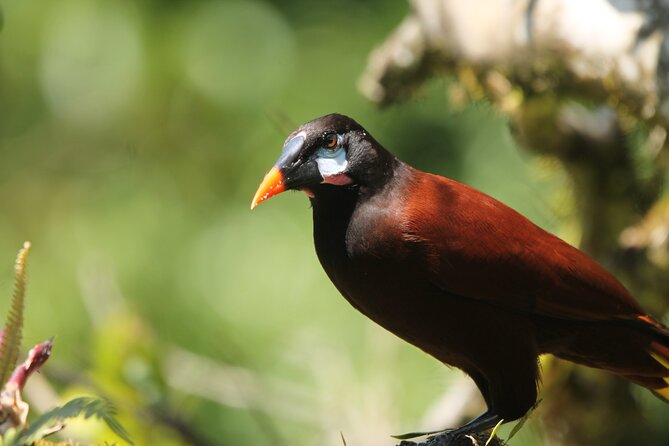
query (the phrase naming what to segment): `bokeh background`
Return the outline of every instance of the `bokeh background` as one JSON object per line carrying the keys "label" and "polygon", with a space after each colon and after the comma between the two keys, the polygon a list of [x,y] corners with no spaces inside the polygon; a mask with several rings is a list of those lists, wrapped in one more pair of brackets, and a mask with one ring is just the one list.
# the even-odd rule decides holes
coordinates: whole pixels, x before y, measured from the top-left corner
{"label": "bokeh background", "polygon": [[[424,428],[426,418],[439,420],[438,402],[461,377],[362,317],[340,297],[319,266],[311,238],[311,214],[307,199],[299,193],[283,194],[250,212],[249,203],[261,178],[279,154],[285,136],[301,123],[325,113],[342,112],[355,118],[389,149],[416,167],[464,181],[513,206],[542,226],[569,238],[572,207],[562,174],[552,163],[529,156],[514,145],[503,118],[483,102],[453,110],[447,98],[447,80],[433,80],[415,100],[380,111],[357,92],[356,83],[371,49],[382,40],[408,10],[406,1],[253,1],[3,0],[0,39],[0,192],[0,316],[7,307],[13,278],[12,260],[25,239],[32,241],[24,346],[55,336],[54,354],[42,374],[27,386],[34,413],[82,394],[106,395],[118,406],[120,418],[138,444],[343,445],[394,444],[388,435]],[[113,434],[94,422],[70,425],[65,435],[87,442],[114,441]],[[542,444],[540,429],[530,427],[521,431],[518,444]]]}

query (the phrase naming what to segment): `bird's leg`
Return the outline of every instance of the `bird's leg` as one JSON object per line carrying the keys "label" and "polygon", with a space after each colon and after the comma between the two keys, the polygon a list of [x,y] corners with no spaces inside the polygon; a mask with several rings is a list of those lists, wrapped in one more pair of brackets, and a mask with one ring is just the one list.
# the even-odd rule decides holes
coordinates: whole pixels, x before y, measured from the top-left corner
{"label": "bird's leg", "polygon": [[468,423],[458,428],[448,428],[440,431],[422,432],[415,432],[399,435],[393,435],[394,438],[399,439],[409,439],[425,435],[432,436],[427,438],[433,438],[438,442],[441,438],[445,439],[454,437],[458,435],[472,433],[479,433],[494,428],[502,419],[499,415],[486,411]]}
{"label": "bird's leg", "polygon": [[453,436],[468,433],[477,433],[494,428],[502,419],[499,415],[486,411],[471,421],[460,427],[455,429],[448,429],[444,431]]}
{"label": "bird's leg", "polygon": [[430,445],[438,446],[444,444],[449,444],[450,441],[459,435],[470,434],[476,434],[493,428],[499,424],[503,419],[498,415],[487,411],[461,427],[454,429],[447,429],[438,435],[428,437]]}

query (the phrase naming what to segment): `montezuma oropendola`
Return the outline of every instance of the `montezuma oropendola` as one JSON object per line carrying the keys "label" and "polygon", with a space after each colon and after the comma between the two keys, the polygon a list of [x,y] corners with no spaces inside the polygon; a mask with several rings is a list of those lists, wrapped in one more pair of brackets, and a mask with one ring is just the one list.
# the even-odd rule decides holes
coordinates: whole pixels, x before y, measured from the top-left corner
{"label": "montezuma oropendola", "polygon": [[450,179],[417,170],[393,156],[353,119],[335,113],[307,122],[288,137],[278,161],[261,183],[251,207],[285,190],[302,190],[309,196],[313,207],[314,241],[318,258],[333,284],[352,305],[380,325],[448,365],[458,367],[471,376],[484,398],[489,410],[455,431],[459,433],[485,430],[523,416],[534,405],[537,397],[538,355],[546,353],[588,366],[607,370],[647,388],[669,403],[669,329],[646,313],[617,279],[584,253],[537,226],[512,209],[484,193]]}

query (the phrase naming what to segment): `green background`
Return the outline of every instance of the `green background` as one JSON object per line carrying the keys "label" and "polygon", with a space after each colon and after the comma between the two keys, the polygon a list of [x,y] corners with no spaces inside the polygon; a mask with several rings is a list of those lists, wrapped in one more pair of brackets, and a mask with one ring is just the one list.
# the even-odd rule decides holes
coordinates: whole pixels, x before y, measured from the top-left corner
{"label": "green background", "polygon": [[[464,181],[511,205],[544,227],[568,236],[571,207],[563,178],[549,161],[534,159],[515,147],[503,118],[485,103],[454,110],[448,105],[448,81],[436,80],[405,105],[378,110],[358,93],[356,84],[369,55],[409,10],[406,1],[252,1],[5,0],[1,3],[4,25],[0,38],[0,279],[2,315],[7,307],[13,279],[12,260],[25,239],[32,241],[24,348],[54,335],[54,352],[41,377],[65,399],[82,394],[106,395],[118,406],[121,419],[139,444],[257,444],[340,445],[342,434],[349,444],[394,444],[387,435],[420,429],[424,415],[462,373],[448,369],[362,317],[340,297],[323,272],[314,253],[309,202],[300,192],[280,195],[251,212],[248,207],[258,184],[278,156],[285,136],[298,125],[325,113],[340,112],[355,118],[387,148],[416,167]],[[111,433],[95,423],[69,426],[65,434],[83,441],[114,440]],[[521,433],[526,444],[539,435],[531,428]]]}

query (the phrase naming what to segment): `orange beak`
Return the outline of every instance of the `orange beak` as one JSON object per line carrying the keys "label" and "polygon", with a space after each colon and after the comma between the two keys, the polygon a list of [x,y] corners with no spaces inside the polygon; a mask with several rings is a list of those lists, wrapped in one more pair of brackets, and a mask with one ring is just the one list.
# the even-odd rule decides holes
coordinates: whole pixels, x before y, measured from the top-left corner
{"label": "orange beak", "polygon": [[251,205],[251,209],[253,209],[259,204],[271,197],[285,191],[284,180],[283,175],[277,166],[275,166],[266,174],[253,199]]}

